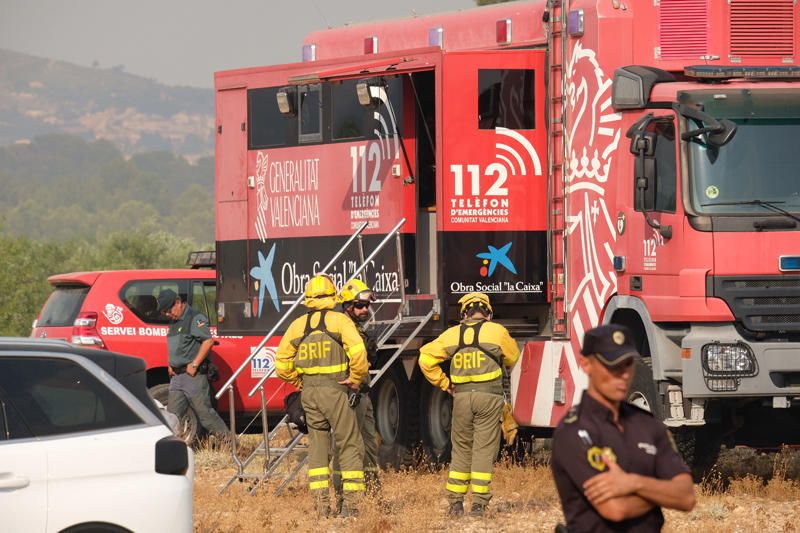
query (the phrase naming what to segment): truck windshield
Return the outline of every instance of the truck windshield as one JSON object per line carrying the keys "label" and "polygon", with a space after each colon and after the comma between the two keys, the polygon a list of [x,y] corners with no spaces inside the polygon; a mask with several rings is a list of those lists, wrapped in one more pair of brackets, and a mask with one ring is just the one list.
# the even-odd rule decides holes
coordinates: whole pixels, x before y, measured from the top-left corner
{"label": "truck windshield", "polygon": [[791,213],[800,213],[800,182],[797,147],[800,136],[800,93],[783,90],[762,91],[754,90],[700,91],[679,95],[682,101],[700,105],[705,112],[719,119],[726,118],[737,123],[737,133],[730,143],[720,148],[706,145],[701,137],[689,141],[689,158],[691,199],[695,212],[710,215],[737,215],[782,216],[775,211],[765,208],[765,204],[774,204]]}

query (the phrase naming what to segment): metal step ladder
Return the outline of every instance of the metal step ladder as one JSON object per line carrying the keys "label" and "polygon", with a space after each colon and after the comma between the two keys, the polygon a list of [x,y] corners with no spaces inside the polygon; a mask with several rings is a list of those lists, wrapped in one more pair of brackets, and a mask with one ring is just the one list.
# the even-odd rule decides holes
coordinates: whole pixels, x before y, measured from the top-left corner
{"label": "metal step ladder", "polygon": [[564,18],[568,10],[568,0],[548,0],[547,9],[549,16],[548,61],[549,77],[547,85],[548,143],[548,237],[549,272],[551,308],[550,316],[552,338],[567,338],[569,334],[568,316],[569,312],[568,291],[567,235],[566,222],[568,211],[568,144],[566,126],[567,111],[565,90],[566,86],[567,37]]}
{"label": "metal step ladder", "polygon": [[[255,449],[244,459],[239,458],[239,444],[233,438],[232,458],[237,470],[221,489],[221,494],[235,481],[249,481],[251,496],[266,480],[277,478],[281,466],[286,466],[281,482],[274,493],[278,494],[296,478],[308,461],[308,450],[305,435],[294,428],[285,415],[271,431],[269,427],[267,405],[282,388],[277,390],[268,400],[265,395],[264,382],[275,374],[274,366],[247,394],[251,397],[258,392],[261,398],[261,409],[240,434],[239,439],[260,417],[262,428],[262,437]],[[404,217],[386,236],[368,257],[364,257],[361,233],[366,227],[366,222],[359,227],[320,273],[325,273],[353,243],[357,241],[360,264],[348,280],[358,277],[384,247],[394,238],[397,247],[399,272],[399,299],[386,300],[399,304],[397,314],[392,320],[380,321],[372,320],[369,324],[370,328],[387,326],[378,339],[379,350],[395,350],[380,369],[370,369],[371,387],[376,383],[430,320],[439,313],[438,300],[434,297],[429,297],[432,303],[430,310],[423,316],[412,316],[408,314],[410,300],[418,299],[420,295],[406,296],[405,291],[402,249],[399,232],[405,221]],[[235,380],[244,369],[249,367],[251,361],[304,299],[302,294],[276,323],[253,352],[216,394],[217,400],[227,392],[229,396],[230,427],[232,435],[236,433],[236,423],[234,403]],[[260,457],[262,468],[256,472],[251,471],[253,466]],[[279,437],[282,429],[285,435],[280,446],[275,444]],[[399,336],[400,328],[412,328],[409,334],[405,330]],[[286,461],[291,457],[295,458],[294,464]]]}

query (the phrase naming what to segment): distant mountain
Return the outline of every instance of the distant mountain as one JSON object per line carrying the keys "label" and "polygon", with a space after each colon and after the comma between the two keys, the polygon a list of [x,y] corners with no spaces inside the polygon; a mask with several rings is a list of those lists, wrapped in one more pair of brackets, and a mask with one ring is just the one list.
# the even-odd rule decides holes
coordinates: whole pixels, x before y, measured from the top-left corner
{"label": "distant mountain", "polygon": [[214,134],[213,90],[167,86],[150,79],[123,72],[121,67],[105,68],[91,68],[0,49],[0,146],[29,143],[34,136],[49,133],[72,133],[89,140],[105,139],[117,146],[127,155],[145,151],[160,150],[173,152],[194,160],[200,157],[213,155]]}

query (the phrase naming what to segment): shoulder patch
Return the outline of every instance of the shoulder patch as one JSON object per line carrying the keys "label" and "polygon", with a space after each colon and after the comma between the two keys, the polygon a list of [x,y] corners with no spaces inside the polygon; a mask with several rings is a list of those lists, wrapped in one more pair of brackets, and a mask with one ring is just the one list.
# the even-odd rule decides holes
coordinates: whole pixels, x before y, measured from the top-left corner
{"label": "shoulder patch", "polygon": [[205,321],[201,320],[197,320],[196,325],[197,327],[201,327],[201,328],[207,325],[207,324]]}

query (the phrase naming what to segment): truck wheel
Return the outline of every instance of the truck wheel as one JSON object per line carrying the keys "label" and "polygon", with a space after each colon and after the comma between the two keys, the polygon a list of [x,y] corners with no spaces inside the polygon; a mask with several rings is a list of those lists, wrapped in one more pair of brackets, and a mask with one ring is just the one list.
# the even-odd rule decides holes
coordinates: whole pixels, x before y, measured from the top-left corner
{"label": "truck wheel", "polygon": [[453,402],[451,396],[440,389],[425,383],[422,387],[422,397],[420,417],[424,449],[427,458],[435,464],[449,462],[451,449],[451,426]]}
{"label": "truck wheel", "polygon": [[[189,407],[185,413],[179,420],[179,425],[174,434],[185,441],[188,445],[192,445],[198,436],[199,422],[196,413]],[[162,383],[149,388],[148,391],[150,395],[157,403],[159,407],[166,409],[168,401],[169,389],[169,383]]]}
{"label": "truck wheel", "polygon": [[677,449],[690,469],[695,482],[702,482],[717,462],[721,451],[722,440],[719,436],[723,429],[712,424],[698,427],[681,427],[670,430],[673,436]]}
{"label": "truck wheel", "polygon": [[414,399],[416,398],[414,382],[407,379],[401,364],[397,364],[384,374],[382,378],[374,386],[371,394],[373,402],[377,429],[381,442],[378,455],[381,466],[390,466],[396,468],[410,465],[412,461],[412,449],[416,440],[418,421],[418,415]]}
{"label": "truck wheel", "polygon": [[664,420],[664,414],[663,403],[657,391],[656,385],[653,378],[652,367],[652,360],[648,357],[637,358],[635,365],[635,374],[628,395],[628,402],[651,413],[659,420]]}

